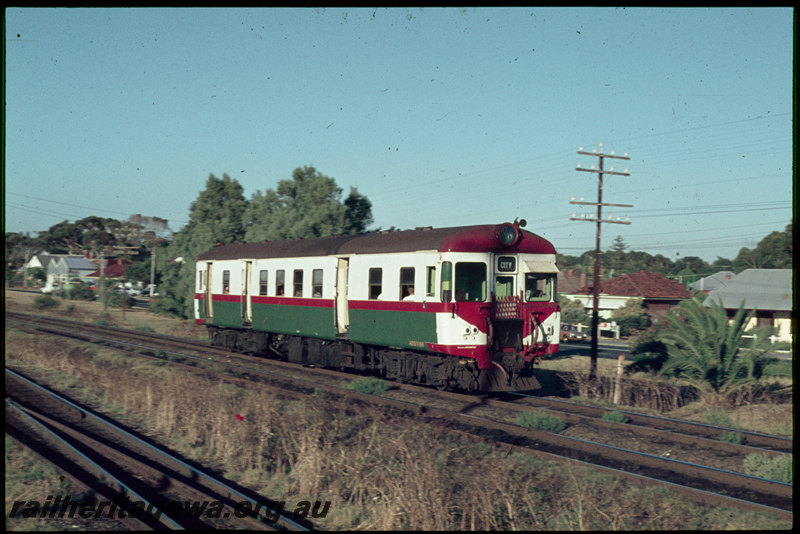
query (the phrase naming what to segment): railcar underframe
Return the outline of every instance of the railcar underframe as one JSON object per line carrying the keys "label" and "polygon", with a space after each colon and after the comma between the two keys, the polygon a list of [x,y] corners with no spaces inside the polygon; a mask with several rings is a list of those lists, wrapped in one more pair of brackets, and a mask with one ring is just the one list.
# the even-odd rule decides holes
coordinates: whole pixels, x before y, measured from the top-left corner
{"label": "railcar underframe", "polygon": [[[479,369],[476,360],[404,349],[397,349],[353,343],[342,340],[332,340],[219,327],[208,325],[209,333],[212,344],[232,351],[285,360],[302,365],[370,373],[383,378],[422,385],[432,386],[442,390],[459,390],[471,393],[479,391],[528,390],[538,389],[540,385],[533,373],[533,364],[526,361],[517,353],[496,351],[491,369]],[[521,345],[521,335],[514,337]],[[498,338],[498,348],[502,348],[502,343]]]}

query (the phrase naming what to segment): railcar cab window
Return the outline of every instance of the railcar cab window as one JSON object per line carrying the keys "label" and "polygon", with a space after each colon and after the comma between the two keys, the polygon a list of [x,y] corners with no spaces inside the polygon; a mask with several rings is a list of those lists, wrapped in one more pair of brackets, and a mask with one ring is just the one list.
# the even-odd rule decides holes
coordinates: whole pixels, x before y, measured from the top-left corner
{"label": "railcar cab window", "polygon": [[230,271],[226,270],[224,271],[223,272],[223,294],[229,294],[230,292]]}
{"label": "railcar cab window", "polygon": [[294,297],[303,297],[303,270],[294,270],[293,279]]}
{"label": "railcar cab window", "polygon": [[487,292],[487,265],[482,262],[457,262],[455,272],[455,287],[456,293],[455,297],[457,302],[481,302],[486,300]]}
{"label": "railcar cab window", "polygon": [[282,269],[276,271],[276,287],[275,296],[284,296],[285,292],[285,271]]}
{"label": "railcar cab window", "polygon": [[368,278],[369,292],[368,297],[370,300],[374,300],[379,299],[382,293],[382,268],[370,268],[369,271]]}
{"label": "railcar cab window", "polygon": [[525,278],[525,297],[526,301],[550,301],[554,293],[555,281],[555,276],[551,274],[526,273]]}
{"label": "railcar cab window", "polygon": [[400,270],[400,300],[412,300],[414,297],[415,289],[414,285],[415,269],[412,267],[402,267]]}
{"label": "railcar cab window", "polygon": [[495,283],[495,297],[506,297],[514,295],[514,278],[511,276],[496,276]]}
{"label": "railcar cab window", "polygon": [[198,291],[204,290],[203,289],[203,284],[204,272],[203,270],[199,270],[197,271],[198,277],[197,276],[198,284],[198,288],[197,286]]}
{"label": "railcar cab window", "polygon": [[442,294],[442,302],[451,302],[452,295],[451,284],[454,279],[455,298],[456,302],[482,302],[486,300],[487,292],[487,264],[482,262],[458,262],[455,266],[455,276],[452,277],[452,262],[443,262],[441,278]]}
{"label": "railcar cab window", "polygon": [[323,282],[323,269],[314,269],[312,272],[312,298],[322,298]]}
{"label": "railcar cab window", "polygon": [[259,296],[266,296],[268,288],[268,270],[259,270]]}

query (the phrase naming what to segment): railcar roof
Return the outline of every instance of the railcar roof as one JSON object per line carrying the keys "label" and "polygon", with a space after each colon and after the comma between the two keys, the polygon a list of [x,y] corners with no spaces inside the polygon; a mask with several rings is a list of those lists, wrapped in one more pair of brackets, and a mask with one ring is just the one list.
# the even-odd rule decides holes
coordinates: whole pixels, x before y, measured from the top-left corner
{"label": "railcar roof", "polygon": [[555,249],[549,241],[531,232],[521,230],[523,237],[517,245],[510,247],[502,246],[497,237],[497,232],[502,225],[479,225],[474,226],[443,228],[436,229],[430,228],[411,230],[375,232],[355,235],[224,245],[213,248],[199,256],[197,260],[216,260],[246,258],[270,258],[362,254],[397,253],[430,250],[441,252],[491,252],[555,254]]}

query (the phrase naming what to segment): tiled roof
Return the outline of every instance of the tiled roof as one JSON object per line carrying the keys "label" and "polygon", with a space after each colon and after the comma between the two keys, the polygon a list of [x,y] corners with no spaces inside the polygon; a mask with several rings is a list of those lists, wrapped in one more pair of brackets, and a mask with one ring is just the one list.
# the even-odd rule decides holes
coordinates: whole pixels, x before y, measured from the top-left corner
{"label": "tiled roof", "polygon": [[[684,285],[676,281],[667,278],[660,274],[649,271],[639,271],[639,272],[623,275],[607,280],[600,281],[600,293],[607,295],[638,297],[648,299],[690,299],[691,295]],[[592,288],[585,288],[581,293],[592,293]]]}
{"label": "tiled roof", "polygon": [[560,293],[573,294],[579,293],[586,286],[587,280],[587,275],[576,275],[574,269],[570,269],[566,271],[559,271],[557,274],[557,288]]}

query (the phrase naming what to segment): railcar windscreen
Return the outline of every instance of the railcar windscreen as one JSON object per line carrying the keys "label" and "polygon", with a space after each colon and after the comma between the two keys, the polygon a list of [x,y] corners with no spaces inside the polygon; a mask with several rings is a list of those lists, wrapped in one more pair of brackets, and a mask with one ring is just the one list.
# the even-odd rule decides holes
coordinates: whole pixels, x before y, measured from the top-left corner
{"label": "railcar windscreen", "polygon": [[486,263],[480,262],[457,262],[455,270],[455,280],[456,302],[482,302],[486,300],[487,294],[487,267]]}
{"label": "railcar windscreen", "polygon": [[551,274],[531,273],[525,274],[525,296],[527,301],[550,301],[553,294],[553,289],[555,280],[555,276]]}

